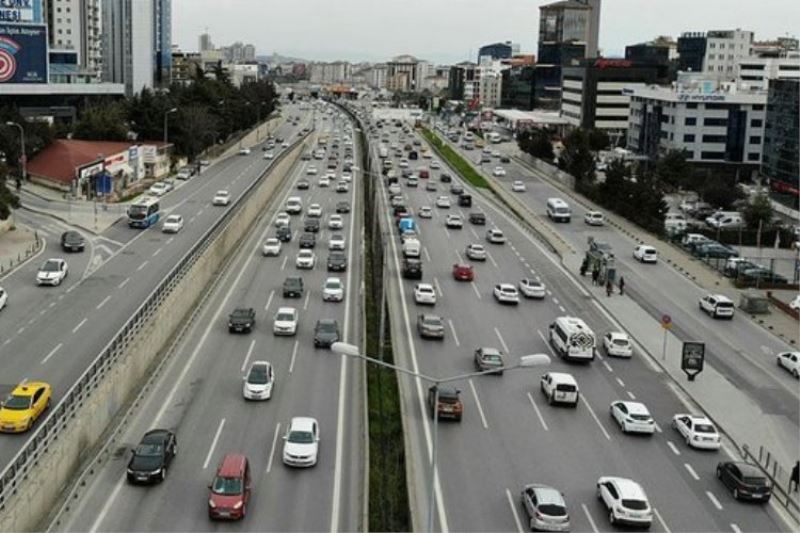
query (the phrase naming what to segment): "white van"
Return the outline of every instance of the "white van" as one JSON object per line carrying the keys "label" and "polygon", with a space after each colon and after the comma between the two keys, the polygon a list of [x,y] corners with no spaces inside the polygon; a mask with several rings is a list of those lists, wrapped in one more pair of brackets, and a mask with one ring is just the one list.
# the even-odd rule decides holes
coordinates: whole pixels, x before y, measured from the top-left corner
{"label": "white van", "polygon": [[547,214],[550,219],[556,222],[570,222],[571,216],[571,210],[568,204],[560,198],[549,198],[547,201]]}
{"label": "white van", "polygon": [[582,319],[574,317],[564,316],[557,318],[548,328],[549,341],[557,354],[564,359],[571,359],[581,361],[591,361],[595,358],[596,342],[595,335]]}
{"label": "white van", "polygon": [[744,224],[743,218],[739,212],[732,211],[734,212],[719,211],[710,216],[705,219],[706,224],[712,228],[717,229],[733,229],[742,227]]}
{"label": "white van", "polygon": [[408,238],[404,240],[402,247],[402,252],[405,257],[409,257],[416,258],[420,257],[421,247],[420,241],[415,238]]}
{"label": "white van", "polygon": [[301,214],[303,207],[301,198],[295,196],[287,199],[285,211],[290,214]]}

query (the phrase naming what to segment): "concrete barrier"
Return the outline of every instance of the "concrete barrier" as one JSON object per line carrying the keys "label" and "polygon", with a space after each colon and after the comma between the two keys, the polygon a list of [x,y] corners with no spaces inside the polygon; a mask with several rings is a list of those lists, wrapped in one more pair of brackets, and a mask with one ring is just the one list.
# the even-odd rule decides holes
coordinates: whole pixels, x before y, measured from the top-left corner
{"label": "concrete barrier", "polygon": [[140,327],[125,351],[119,356],[114,366],[92,391],[86,391],[86,399],[74,412],[71,423],[66,425],[57,438],[38,459],[0,511],[0,531],[34,531],[64,495],[75,474],[84,462],[93,460],[96,454],[94,449],[119,411],[135,398],[137,391],[149,372],[165,354],[172,338],[232,253],[259,217],[298,159],[305,142],[298,142],[279,162],[264,175],[239,206],[234,216],[229,217],[226,226],[218,233],[184,275],[175,277],[171,290],[161,304]]}

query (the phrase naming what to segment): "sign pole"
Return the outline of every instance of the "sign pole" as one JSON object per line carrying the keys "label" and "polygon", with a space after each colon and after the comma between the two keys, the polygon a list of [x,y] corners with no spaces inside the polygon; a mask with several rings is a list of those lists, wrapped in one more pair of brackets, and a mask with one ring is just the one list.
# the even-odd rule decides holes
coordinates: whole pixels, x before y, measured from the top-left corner
{"label": "sign pole", "polygon": [[662,361],[665,361],[666,356],[667,344],[668,330],[667,328],[663,328],[664,333],[663,333],[662,354]]}

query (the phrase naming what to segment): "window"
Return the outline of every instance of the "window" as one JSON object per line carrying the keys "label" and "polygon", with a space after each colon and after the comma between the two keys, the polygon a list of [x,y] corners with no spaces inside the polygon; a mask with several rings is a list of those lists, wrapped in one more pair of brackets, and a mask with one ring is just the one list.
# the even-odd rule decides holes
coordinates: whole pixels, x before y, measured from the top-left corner
{"label": "window", "polygon": [[749,139],[749,144],[761,144],[761,137],[759,136],[751,136]]}
{"label": "window", "polygon": [[753,104],[753,111],[763,111],[764,109],[764,104]]}
{"label": "window", "polygon": [[762,127],[763,123],[764,122],[760,119],[752,119],[750,125],[753,128],[758,128]]}
{"label": "window", "polygon": [[758,161],[759,159],[759,153],[748,153],[747,159],[749,160],[747,161]]}
{"label": "window", "polygon": [[703,122],[703,126],[727,126],[727,118],[705,118]]}
{"label": "window", "polygon": [[687,106],[686,104],[687,109],[695,109],[699,106],[698,105],[697,103],[693,103],[689,102],[691,103],[687,103]]}
{"label": "window", "polygon": [[696,117],[686,117],[685,120],[685,125],[688,126],[695,126],[696,124]]}
{"label": "window", "polygon": [[725,160],[725,152],[718,152],[702,151],[701,154],[701,159],[706,160],[714,160],[716,159],[721,160]]}
{"label": "window", "polygon": [[702,143],[726,143],[726,135],[702,135]]}
{"label": "window", "polygon": [[684,134],[683,141],[683,142],[687,143],[691,143],[695,142],[695,135],[693,134]]}

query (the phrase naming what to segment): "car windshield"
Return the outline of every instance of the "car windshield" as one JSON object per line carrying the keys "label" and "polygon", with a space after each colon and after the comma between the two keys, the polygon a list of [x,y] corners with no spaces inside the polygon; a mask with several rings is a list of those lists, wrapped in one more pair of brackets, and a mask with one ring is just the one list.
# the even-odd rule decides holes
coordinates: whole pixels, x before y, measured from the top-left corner
{"label": "car windshield", "polygon": [[266,365],[259,365],[252,368],[249,374],[247,379],[248,383],[256,385],[266,385],[269,381],[267,369]]}
{"label": "car windshield", "polygon": [[337,280],[331,280],[326,283],[326,288],[331,289],[339,289],[341,286],[341,282]]}
{"label": "car windshield", "polygon": [[646,501],[633,499],[623,499],[621,502],[622,506],[628,509],[637,510],[645,510],[649,507]]}
{"label": "car windshield", "polygon": [[287,441],[293,443],[305,444],[309,444],[314,442],[314,438],[312,433],[308,431],[290,431]]}
{"label": "car windshield", "polygon": [[278,313],[276,317],[277,322],[278,321],[293,321],[294,317],[292,313]]}
{"label": "car windshield", "polygon": [[483,359],[485,363],[493,365],[498,365],[498,366],[502,364],[502,357],[498,354],[491,353],[485,354],[487,353],[483,354]]}
{"label": "car windshield", "polygon": [[26,396],[10,395],[3,404],[3,408],[11,410],[24,410],[29,408],[31,403],[31,396]]}
{"label": "car windshield", "polygon": [[333,323],[324,322],[320,322],[317,327],[318,331],[324,333],[334,333],[336,330],[336,325]]}
{"label": "car windshield", "polygon": [[136,447],[135,452],[135,456],[146,457],[160,457],[162,454],[162,449],[163,449],[161,444],[141,444]]}
{"label": "car windshield", "polygon": [[45,262],[41,269],[42,271],[47,272],[55,272],[59,271],[59,263],[55,261],[48,261],[46,262]]}
{"label": "car windshield", "polygon": [[435,326],[441,326],[441,320],[437,317],[424,317],[422,321],[424,325]]}
{"label": "car windshield", "polygon": [[166,222],[171,223],[176,223],[180,221],[180,217],[178,216],[169,216],[166,221]]}
{"label": "car windshield", "polygon": [[699,423],[694,426],[694,430],[699,433],[716,433],[715,429],[712,425],[703,423]]}
{"label": "car windshield", "polygon": [[240,478],[235,478],[216,476],[212,485],[212,492],[216,494],[225,495],[237,495],[242,493],[242,483]]}
{"label": "car windshield", "polygon": [[626,339],[619,339],[619,338],[613,340],[613,344],[617,346],[623,347],[627,347],[629,345],[629,341]]}

